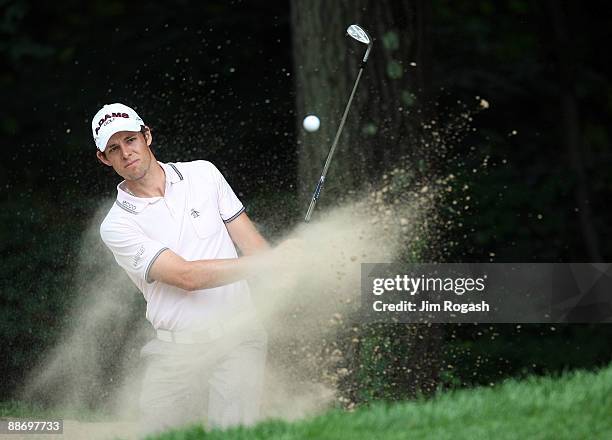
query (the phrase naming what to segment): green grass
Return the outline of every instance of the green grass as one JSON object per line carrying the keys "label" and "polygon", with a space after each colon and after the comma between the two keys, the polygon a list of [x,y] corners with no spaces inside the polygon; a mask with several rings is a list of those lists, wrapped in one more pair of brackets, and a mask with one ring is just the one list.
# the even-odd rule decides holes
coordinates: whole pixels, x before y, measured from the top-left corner
{"label": "green grass", "polygon": [[93,422],[108,421],[112,419],[109,415],[104,414],[85,409],[65,408],[46,408],[42,406],[18,401],[6,401],[0,403],[0,419],[5,418],[11,418],[64,419],[72,419],[87,422]]}
{"label": "green grass", "polygon": [[320,416],[298,422],[268,421],[251,428],[236,428],[225,431],[204,432],[202,428],[197,427],[158,436],[155,440],[174,440],[209,439],[240,440],[349,439],[353,440],[378,439],[390,440],[403,439],[573,439],[612,439],[612,365],[596,373],[579,371],[568,373],[559,378],[535,377],[522,381],[509,380],[499,386],[443,393],[432,399],[392,404],[378,404],[352,412],[332,411]]}
{"label": "green grass", "polygon": [[[254,427],[205,432],[200,426],[157,436],[155,440],[184,440],[207,439],[242,440],[349,439],[353,440],[440,439],[602,439],[612,439],[612,365],[597,372],[574,371],[558,378],[534,377],[521,381],[511,380],[494,387],[485,387],[441,393],[433,399],[391,404],[375,404],[350,413],[336,410],[305,420],[291,423],[277,420],[263,422]],[[0,403],[0,418],[9,417],[72,418],[91,421],[103,419],[102,415],[86,411],[46,410],[40,407],[14,401]]]}

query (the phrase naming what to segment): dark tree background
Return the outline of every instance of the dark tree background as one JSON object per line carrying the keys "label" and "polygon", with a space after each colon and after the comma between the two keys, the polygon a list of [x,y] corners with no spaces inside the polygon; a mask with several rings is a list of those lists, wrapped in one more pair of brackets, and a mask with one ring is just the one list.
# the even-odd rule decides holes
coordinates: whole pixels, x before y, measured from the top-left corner
{"label": "dark tree background", "polygon": [[[39,2],[18,0],[0,2],[0,145],[3,150],[0,165],[0,253],[0,335],[2,344],[0,398],[8,398],[47,347],[55,343],[74,297],[75,265],[80,238],[96,208],[114,195],[116,178],[96,161],[89,126],[91,117],[104,102],[123,102],[134,107],[153,129],[155,150],[160,161],[210,159],[224,172],[266,234],[274,237],[300,219],[304,207],[298,201],[307,198],[353,82],[362,48],[351,44],[342,34],[350,22],[361,22],[376,37],[372,66],[364,75],[330,180],[352,185],[388,166],[399,154],[425,154],[418,144],[423,118],[449,122],[454,111],[476,109],[480,97],[488,100],[490,108],[473,116],[472,129],[449,141],[452,155],[433,172],[454,171],[470,189],[471,207],[447,233],[454,243],[444,257],[456,261],[607,261],[611,252],[609,196],[612,190],[610,138],[612,94],[608,48],[612,26],[605,2],[533,2],[517,0],[348,2],[228,1],[145,3],[112,0]],[[552,326],[446,326],[443,355],[452,367],[440,372],[439,380],[449,387],[494,382],[510,375],[557,372],[569,368],[594,368],[610,361],[611,327],[605,324]],[[298,126],[306,112],[318,113],[323,123],[320,133],[306,136]],[[375,373],[387,366],[379,358],[368,367],[364,388],[375,391],[381,382]],[[362,395],[362,400],[405,396],[400,392],[386,390]],[[405,345],[389,343],[388,350],[405,353]],[[394,145],[394,135],[416,142]]]}

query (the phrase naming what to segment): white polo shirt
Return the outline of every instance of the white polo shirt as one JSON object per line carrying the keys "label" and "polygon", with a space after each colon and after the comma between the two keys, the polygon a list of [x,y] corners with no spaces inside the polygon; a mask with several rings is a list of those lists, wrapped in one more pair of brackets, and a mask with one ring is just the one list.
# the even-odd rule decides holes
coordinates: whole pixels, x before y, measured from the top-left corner
{"label": "white polo shirt", "polygon": [[155,329],[179,331],[206,327],[210,323],[228,319],[239,313],[254,311],[247,282],[242,281],[218,287],[189,292],[174,286],[150,280],[148,276],[152,264],[164,250],[169,249],[187,260],[237,258],[237,252],[225,225],[243,212],[244,207],[220,172],[212,163],[200,160],[192,162],[169,164],[160,163],[166,175],[165,197],[140,198],[123,191],[124,181],[118,185],[116,201],[101,224],[100,233],[103,241],[112,252],[116,260],[143,294],[147,302],[146,316]]}

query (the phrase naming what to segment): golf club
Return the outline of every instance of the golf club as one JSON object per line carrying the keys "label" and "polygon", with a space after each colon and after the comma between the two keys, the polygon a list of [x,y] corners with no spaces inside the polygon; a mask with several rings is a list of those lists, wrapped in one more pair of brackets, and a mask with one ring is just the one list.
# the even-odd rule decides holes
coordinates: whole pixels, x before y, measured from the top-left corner
{"label": "golf club", "polygon": [[372,40],[368,33],[360,26],[353,24],[348,27],[347,31],[347,35],[356,40],[367,45],[366,51],[361,63],[359,71],[354,85],[333,142],[327,157],[322,173],[315,189],[307,212],[305,218],[305,223],[309,222],[325,181],[326,175],[347,117],[353,98],[361,77],[364,68],[367,62],[372,46]]}

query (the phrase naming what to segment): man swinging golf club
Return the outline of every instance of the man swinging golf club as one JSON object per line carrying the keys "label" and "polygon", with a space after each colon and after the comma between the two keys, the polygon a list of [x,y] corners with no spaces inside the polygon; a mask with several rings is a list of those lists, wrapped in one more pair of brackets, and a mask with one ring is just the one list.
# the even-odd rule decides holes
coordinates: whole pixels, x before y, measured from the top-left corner
{"label": "man swinging golf club", "polygon": [[[92,131],[99,161],[112,168],[124,179],[117,187],[117,200],[100,226],[101,237],[120,265],[143,294],[147,302],[146,316],[156,330],[157,337],[144,346],[140,355],[148,361],[140,399],[142,433],[146,434],[200,420],[206,412],[209,426],[225,427],[236,424],[250,424],[257,420],[261,396],[267,337],[256,317],[245,277],[261,268],[257,255],[270,247],[248,218],[241,203],[217,168],[211,162],[159,163],[150,148],[152,133],[134,110],[122,104],[109,104],[99,110],[92,120]],[[327,171],[347,116],[355,92],[372,47],[372,39],[359,25],[350,25],[346,34],[367,46],[357,78],[305,218],[309,221],[324,183]],[[292,254],[296,244],[289,240],[273,251],[274,257],[268,261],[281,261]],[[244,256],[238,257],[235,244]]]}
{"label": "man swinging golf club", "polygon": [[[181,163],[159,163],[150,148],[152,141],[152,132],[132,108],[117,103],[103,106],[92,119],[92,131],[99,161],[112,168],[124,179],[117,187],[117,198],[100,227],[101,237],[119,264],[143,294],[147,303],[146,316],[156,331],[156,337],[142,348],[141,356],[147,361],[140,400],[142,434],[155,432],[208,418],[208,425],[219,427],[253,423],[258,417],[266,352],[266,333],[257,319],[245,278],[256,269],[257,253],[269,250],[269,245],[250,221],[241,202],[223,176],[213,164],[203,160]],[[242,251],[240,258],[234,245]]]}

